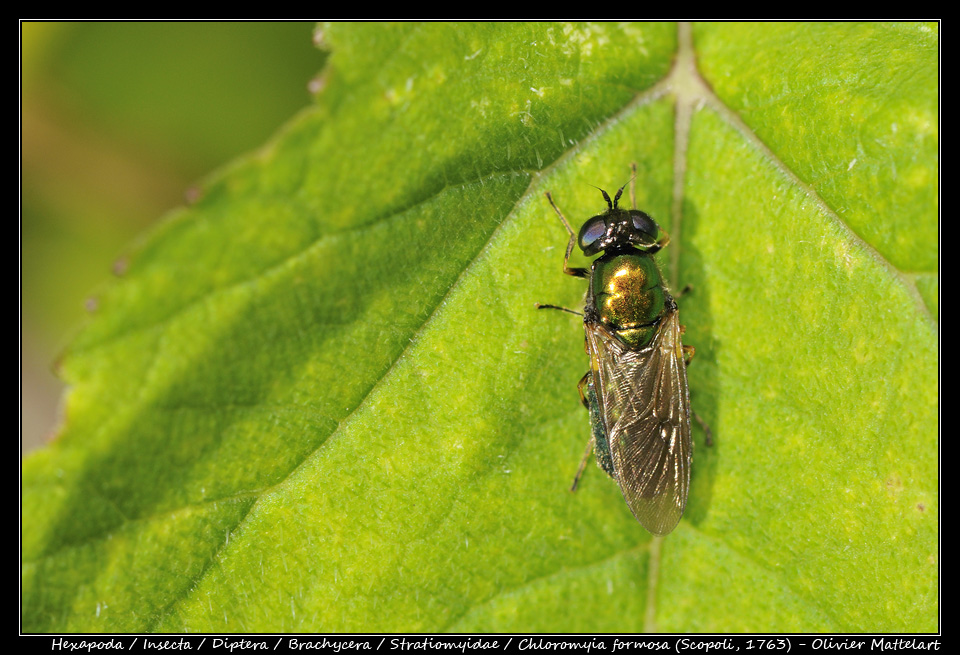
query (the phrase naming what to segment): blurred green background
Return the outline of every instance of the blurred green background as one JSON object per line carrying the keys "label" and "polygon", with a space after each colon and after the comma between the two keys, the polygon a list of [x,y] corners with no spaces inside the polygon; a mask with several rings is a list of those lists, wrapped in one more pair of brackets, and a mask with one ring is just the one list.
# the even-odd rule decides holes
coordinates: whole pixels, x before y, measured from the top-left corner
{"label": "blurred green background", "polygon": [[308,85],[323,67],[324,55],[311,42],[315,23],[137,23],[121,22],[51,23],[25,22],[21,24],[21,266],[22,444],[24,453],[41,445],[55,434],[61,385],[54,372],[56,359],[94,305],[98,287],[109,282],[112,267],[126,246],[168,211],[182,203],[192,184],[238,155],[261,146],[291,116],[312,102]]}

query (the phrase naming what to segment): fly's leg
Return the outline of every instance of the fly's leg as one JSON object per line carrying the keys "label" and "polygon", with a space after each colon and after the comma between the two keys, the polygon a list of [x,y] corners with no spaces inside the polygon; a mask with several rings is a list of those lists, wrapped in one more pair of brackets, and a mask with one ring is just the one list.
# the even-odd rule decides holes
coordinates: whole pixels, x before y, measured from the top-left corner
{"label": "fly's leg", "polygon": [[[578,486],[579,481],[583,473],[590,456],[593,451],[595,443],[595,438],[592,434],[587,446],[570,489],[571,492],[575,492]],[[589,404],[586,396],[584,392],[584,386],[589,383],[590,372],[588,371],[581,379],[578,384],[578,390],[582,404],[589,409]]]}
{"label": "fly's leg", "polygon": [[570,488],[570,492],[576,492],[580,479],[585,469],[587,463],[595,445],[595,438],[591,436],[575,477]]}
{"label": "fly's leg", "polygon": [[666,247],[670,242],[670,237],[668,233],[660,227],[660,231],[662,235],[661,237],[654,246],[650,248],[647,252],[654,253]]}
{"label": "fly's leg", "polygon": [[[705,445],[710,448],[713,444],[712,431],[706,422],[691,408],[691,412],[696,421],[697,421],[705,433]],[[689,366],[695,354],[695,349],[693,346],[686,345],[682,346],[685,356],[684,360],[685,366]],[[686,329],[682,326],[681,326],[681,333]]]}
{"label": "fly's leg", "polygon": [[550,193],[546,191],[545,195],[569,234],[569,238],[563,262],[563,273],[576,277],[584,278],[588,277],[588,271],[584,268],[572,268],[568,266],[568,261],[576,241],[576,234],[571,227],[569,223],[560,210],[554,202]]}
{"label": "fly's leg", "polygon": [[578,383],[578,392],[582,403],[585,408],[589,409],[590,406],[585,393],[584,392],[584,387],[589,384],[589,376],[592,374],[588,371],[580,380]]}
{"label": "fly's leg", "polygon": [[535,304],[538,309],[553,309],[562,311],[577,315],[582,317],[583,313],[578,311],[561,306],[549,304],[536,303]]}
{"label": "fly's leg", "polygon": [[670,242],[670,237],[668,233],[661,227],[659,229],[662,235],[660,239],[652,246],[645,251],[650,254],[654,254],[658,252],[667,246]]}
{"label": "fly's leg", "polygon": [[705,447],[713,447],[713,442],[712,431],[709,426],[696,412],[691,409],[692,414],[696,421],[698,422],[705,433]]}
{"label": "fly's leg", "polygon": [[673,296],[674,300],[676,300],[682,297],[693,290],[693,284],[687,284],[683,289]]}

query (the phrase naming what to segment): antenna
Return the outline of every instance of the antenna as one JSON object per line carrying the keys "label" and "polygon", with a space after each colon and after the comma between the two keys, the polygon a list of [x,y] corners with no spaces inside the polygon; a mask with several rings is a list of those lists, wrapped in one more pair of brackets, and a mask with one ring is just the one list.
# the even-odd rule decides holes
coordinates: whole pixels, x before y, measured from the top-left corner
{"label": "antenna", "polygon": [[615,195],[612,208],[615,209],[617,208],[617,204],[622,194],[624,187],[622,186]]}
{"label": "antenna", "polygon": [[621,196],[625,187],[632,182],[633,182],[636,177],[636,166],[634,163],[633,168],[633,173],[628,181],[621,186],[616,194],[614,199],[612,208],[617,208],[617,203]]}
{"label": "antenna", "polygon": [[[610,197],[606,191],[598,187],[594,187],[599,189],[607,203],[609,208],[611,209],[615,208],[615,202],[611,201]],[[619,193],[617,197],[619,199]]]}

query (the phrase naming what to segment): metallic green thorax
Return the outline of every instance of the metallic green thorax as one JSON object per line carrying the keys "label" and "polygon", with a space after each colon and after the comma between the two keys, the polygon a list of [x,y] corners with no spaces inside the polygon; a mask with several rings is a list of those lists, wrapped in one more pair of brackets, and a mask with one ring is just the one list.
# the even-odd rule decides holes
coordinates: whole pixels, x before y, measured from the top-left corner
{"label": "metallic green thorax", "polygon": [[590,291],[587,301],[603,324],[616,334],[619,339],[632,349],[645,347],[653,338],[667,302],[661,274],[653,255],[630,248],[627,252],[608,253],[593,262]]}

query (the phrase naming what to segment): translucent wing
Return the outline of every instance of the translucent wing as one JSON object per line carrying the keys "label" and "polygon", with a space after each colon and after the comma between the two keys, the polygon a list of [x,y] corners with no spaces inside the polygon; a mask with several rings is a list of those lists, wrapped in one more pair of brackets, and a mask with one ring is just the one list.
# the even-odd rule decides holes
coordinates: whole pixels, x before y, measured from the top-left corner
{"label": "translucent wing", "polygon": [[617,480],[627,504],[639,522],[652,533],[662,535],[671,532],[680,520],[688,497],[692,452],[688,385],[681,341],[678,313],[675,309],[663,318],[650,346],[632,351],[600,324],[586,324],[586,332],[593,363],[593,374]]}

